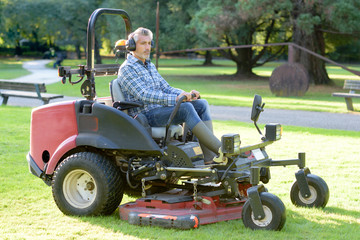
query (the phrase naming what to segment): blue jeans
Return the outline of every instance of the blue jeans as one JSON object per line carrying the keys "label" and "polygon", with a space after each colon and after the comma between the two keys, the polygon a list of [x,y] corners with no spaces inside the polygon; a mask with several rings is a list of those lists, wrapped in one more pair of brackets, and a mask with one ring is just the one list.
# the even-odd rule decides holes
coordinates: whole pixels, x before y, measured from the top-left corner
{"label": "blue jeans", "polygon": [[[204,99],[199,99],[194,101],[189,102],[185,102],[180,105],[180,107],[171,124],[182,124],[184,121],[191,130],[201,121],[207,121],[211,120],[209,106],[208,102]],[[145,113],[150,126],[155,127],[161,127],[166,125],[173,110],[174,110],[174,106],[166,106],[164,107],[160,107],[149,111]]]}

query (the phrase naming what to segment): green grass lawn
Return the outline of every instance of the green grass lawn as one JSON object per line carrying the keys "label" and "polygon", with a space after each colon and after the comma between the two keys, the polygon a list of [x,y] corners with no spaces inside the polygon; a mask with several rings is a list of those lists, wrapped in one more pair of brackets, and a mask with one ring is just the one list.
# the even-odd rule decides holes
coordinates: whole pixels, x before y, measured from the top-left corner
{"label": "green grass lawn", "polygon": [[[360,80],[360,77],[354,75],[336,66],[328,65],[327,70],[329,75],[336,85],[332,86],[319,86],[311,85],[304,97],[277,97],[271,93],[267,80],[249,80],[243,79],[239,81],[229,80],[223,76],[235,73],[235,66],[233,62],[226,60],[214,60],[215,67],[204,67],[201,60],[187,59],[159,59],[159,71],[172,86],[189,91],[193,89],[200,91],[202,97],[207,99],[211,105],[243,106],[247,107],[251,106],[254,94],[261,94],[269,108],[315,111],[346,113],[347,111],[345,102],[343,98],[330,96],[334,92],[348,92],[342,89],[344,79],[355,79]],[[68,83],[64,85],[59,82],[47,86],[47,92],[61,94],[67,96],[73,96],[82,97],[80,90],[81,84],[72,85]],[[102,97],[109,96],[109,82],[117,77],[116,76],[96,77],[96,89],[98,97]],[[263,67],[254,68],[254,72],[259,75],[265,77],[269,77],[273,69],[282,63],[277,62],[266,63]],[[19,75],[22,71],[19,63],[14,60],[2,60],[0,63],[0,68],[5,69],[8,64],[10,69],[15,66],[16,70],[8,71]],[[76,67],[79,64],[86,64],[85,60],[64,60],[63,65]],[[353,99],[355,111],[360,111],[360,98]],[[115,59],[103,59],[105,64],[115,63]],[[0,79],[7,77],[6,72],[0,70]],[[350,65],[349,67],[360,71],[360,65]],[[73,76],[72,81],[78,80],[76,76]],[[52,63],[49,63],[49,67],[52,67]]]}
{"label": "green grass lawn", "polygon": [[[292,205],[289,195],[289,191],[295,178],[294,174],[297,170],[296,166],[271,168],[272,180],[266,185],[270,192],[281,198],[287,209],[287,221],[281,232],[253,231],[244,228],[241,219],[202,226],[196,230],[185,231],[177,230],[134,226],[120,220],[117,211],[110,216],[98,217],[73,217],[63,215],[56,206],[52,198],[51,188],[46,185],[39,179],[29,173],[26,159],[26,155],[29,150],[30,118],[31,108],[9,107],[0,107],[0,118],[2,122],[0,126],[0,239],[167,239],[274,239],[278,240],[297,239],[358,239],[360,232],[360,188],[359,184],[360,156],[359,146],[360,132],[295,127],[285,126],[282,139],[267,148],[269,155],[274,159],[296,158],[298,152],[303,151],[307,153],[307,166],[311,168],[312,173],[321,176],[327,183],[330,190],[330,197],[327,207],[323,209],[312,209],[298,208]],[[214,126],[216,134],[220,138],[222,134],[231,132],[240,134],[243,146],[258,142],[260,138],[252,124],[228,121],[215,121]],[[126,196],[122,203],[135,200]]]}
{"label": "green grass lawn", "polygon": [[22,68],[23,60],[19,61],[18,61],[14,59],[0,58],[0,79],[12,79],[23,76],[29,74],[30,74],[30,72]]}

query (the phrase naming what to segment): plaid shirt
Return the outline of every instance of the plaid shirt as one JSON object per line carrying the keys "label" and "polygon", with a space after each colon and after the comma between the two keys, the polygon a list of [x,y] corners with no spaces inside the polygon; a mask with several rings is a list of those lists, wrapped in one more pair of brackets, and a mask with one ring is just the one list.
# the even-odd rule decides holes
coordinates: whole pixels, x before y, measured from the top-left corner
{"label": "plaid shirt", "polygon": [[117,80],[120,85],[122,91],[126,101],[132,101],[141,102],[145,105],[143,107],[133,108],[128,111],[129,115],[134,116],[141,112],[143,113],[150,110],[164,106],[175,106],[177,96],[183,92],[182,90],[171,87],[161,76],[156,69],[155,65],[151,63],[149,59],[145,60],[145,64],[140,60],[129,53],[127,59],[120,67]]}

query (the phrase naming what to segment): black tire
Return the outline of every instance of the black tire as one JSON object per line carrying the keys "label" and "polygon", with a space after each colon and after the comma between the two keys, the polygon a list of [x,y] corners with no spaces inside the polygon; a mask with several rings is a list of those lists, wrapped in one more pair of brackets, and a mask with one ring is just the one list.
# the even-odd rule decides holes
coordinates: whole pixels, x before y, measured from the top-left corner
{"label": "black tire", "polygon": [[270,193],[266,192],[261,192],[260,197],[265,213],[265,218],[261,220],[255,220],[252,209],[250,204],[250,200],[247,200],[243,207],[242,212],[242,219],[245,227],[249,228],[253,230],[281,230],[286,222],[286,210],[285,206],[281,200],[276,196]]}
{"label": "black tire", "polygon": [[67,157],[56,169],[53,177],[52,186],[53,197],[58,207],[64,214],[81,216],[100,215],[108,215],[114,212],[122,200],[124,187],[120,169],[111,161],[104,156],[89,152],[80,152]]}
{"label": "black tire", "polygon": [[311,195],[309,198],[303,198],[301,195],[298,185],[297,181],[294,182],[291,189],[290,193],[290,197],[292,202],[295,206],[305,207],[309,207],[324,208],[326,205],[328,201],[329,197],[329,189],[325,181],[320,177],[316,175],[310,174],[309,173],[306,177],[310,189]]}

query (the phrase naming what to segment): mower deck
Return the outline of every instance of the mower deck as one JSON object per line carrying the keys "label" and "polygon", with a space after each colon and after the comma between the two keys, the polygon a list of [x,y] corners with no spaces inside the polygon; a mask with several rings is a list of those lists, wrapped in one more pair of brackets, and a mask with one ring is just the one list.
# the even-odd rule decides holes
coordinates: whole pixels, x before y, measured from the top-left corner
{"label": "mower deck", "polygon": [[120,218],[127,221],[131,224],[145,226],[158,226],[168,228],[190,229],[200,227],[198,226],[217,222],[237,219],[241,218],[242,208],[245,202],[245,200],[240,201],[235,199],[221,199],[217,196],[213,197],[203,196],[199,193],[198,198],[202,200],[195,201],[192,195],[182,195],[184,192],[175,190],[164,193],[151,195],[138,199],[134,202],[127,203],[120,206],[119,209]]}

